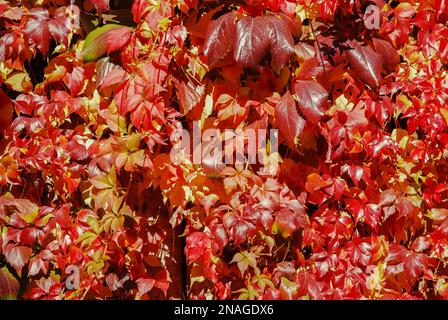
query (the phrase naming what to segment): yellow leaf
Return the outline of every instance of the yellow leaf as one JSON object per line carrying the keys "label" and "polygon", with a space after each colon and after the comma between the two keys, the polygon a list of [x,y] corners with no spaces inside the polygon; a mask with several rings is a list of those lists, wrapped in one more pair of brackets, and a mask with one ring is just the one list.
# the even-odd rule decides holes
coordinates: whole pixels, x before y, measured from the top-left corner
{"label": "yellow leaf", "polygon": [[67,72],[66,68],[63,66],[57,65],[50,73],[46,74],[45,75],[45,80],[50,83],[59,81],[63,79]]}
{"label": "yellow leaf", "polygon": [[257,274],[259,274],[259,270],[257,266],[257,256],[255,253],[246,251],[242,251],[241,253],[236,253],[230,263],[234,263],[236,262],[242,276],[244,276],[244,274],[248,267],[251,266]]}
{"label": "yellow leaf", "polygon": [[444,118],[448,125],[448,110],[445,108],[441,108],[440,111],[442,114]]}
{"label": "yellow leaf", "polygon": [[21,92],[27,92],[32,90],[33,88],[33,84],[32,86],[31,80],[28,74],[23,72],[18,72],[9,77],[5,82],[9,87],[16,91]]}
{"label": "yellow leaf", "polygon": [[433,220],[440,221],[442,221],[448,218],[448,211],[447,209],[439,208],[434,208],[430,210],[429,211],[426,215],[428,217]]}

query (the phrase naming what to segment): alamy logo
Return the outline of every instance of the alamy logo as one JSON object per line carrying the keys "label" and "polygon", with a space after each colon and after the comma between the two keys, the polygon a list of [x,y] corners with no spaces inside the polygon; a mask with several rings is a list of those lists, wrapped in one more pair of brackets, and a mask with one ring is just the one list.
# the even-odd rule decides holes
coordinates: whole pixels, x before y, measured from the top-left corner
{"label": "alamy logo", "polygon": [[78,290],[80,287],[80,272],[78,267],[74,265],[69,265],[66,269],[67,277],[65,283],[67,289],[70,290]]}
{"label": "alamy logo", "polygon": [[364,24],[366,28],[370,30],[379,29],[381,25],[381,13],[380,8],[376,5],[370,5],[365,9],[363,17]]}

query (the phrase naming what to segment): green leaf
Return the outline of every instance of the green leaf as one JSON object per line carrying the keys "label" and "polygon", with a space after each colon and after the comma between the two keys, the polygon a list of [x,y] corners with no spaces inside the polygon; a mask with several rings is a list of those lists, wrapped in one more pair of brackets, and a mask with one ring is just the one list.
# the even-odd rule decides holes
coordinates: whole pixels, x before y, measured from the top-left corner
{"label": "green leaf", "polygon": [[97,28],[88,34],[84,42],[82,53],[82,61],[87,62],[96,61],[108,53],[117,49],[126,43],[130,35],[130,28],[125,26],[114,24],[108,24],[101,27]]}

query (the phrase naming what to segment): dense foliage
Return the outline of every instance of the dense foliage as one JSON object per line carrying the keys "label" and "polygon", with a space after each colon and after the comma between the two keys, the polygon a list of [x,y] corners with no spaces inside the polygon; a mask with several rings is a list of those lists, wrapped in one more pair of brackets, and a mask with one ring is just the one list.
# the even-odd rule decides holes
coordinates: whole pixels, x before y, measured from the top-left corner
{"label": "dense foliage", "polygon": [[[259,0],[231,1],[193,0],[79,1],[59,0],[0,1],[0,289],[1,298],[54,299],[143,299],[166,298],[214,299],[408,299],[448,298],[448,2],[444,0],[403,1],[325,0]],[[179,129],[193,130],[193,121],[199,121],[202,128],[279,129],[280,142],[278,153],[260,150],[267,173],[260,174],[260,165],[220,165],[213,159],[198,166],[182,151],[173,162],[169,152],[180,143]],[[70,265],[79,268],[79,288],[66,287]],[[379,8],[378,28],[368,27],[368,8]],[[280,159],[280,166],[269,165]]]}

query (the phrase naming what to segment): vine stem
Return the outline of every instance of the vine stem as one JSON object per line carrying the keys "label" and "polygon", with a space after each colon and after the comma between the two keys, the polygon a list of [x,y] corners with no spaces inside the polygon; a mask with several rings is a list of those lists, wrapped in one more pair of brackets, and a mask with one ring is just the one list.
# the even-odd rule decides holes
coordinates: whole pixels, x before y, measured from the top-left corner
{"label": "vine stem", "polygon": [[313,26],[311,19],[310,21],[310,25],[313,35],[314,38],[318,48],[319,53],[319,57],[321,61],[322,65],[322,66],[324,73],[326,73],[324,61],[322,56],[321,47],[316,35],[315,30]]}

